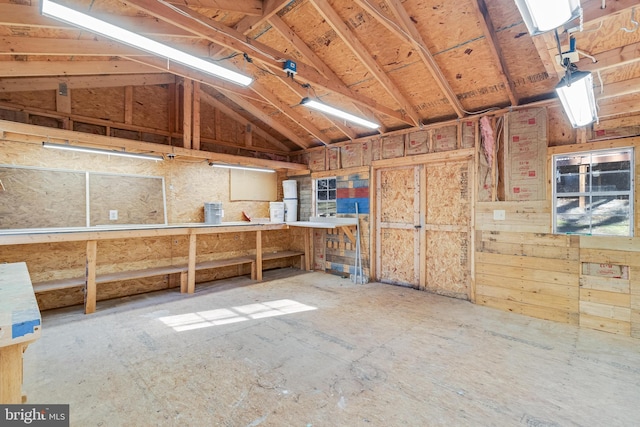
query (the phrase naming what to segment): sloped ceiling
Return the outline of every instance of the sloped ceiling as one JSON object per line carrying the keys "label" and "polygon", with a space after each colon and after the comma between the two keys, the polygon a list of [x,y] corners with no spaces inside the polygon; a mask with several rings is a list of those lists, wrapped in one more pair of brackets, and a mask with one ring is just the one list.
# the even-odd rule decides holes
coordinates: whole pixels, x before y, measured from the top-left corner
{"label": "sloped ceiling", "polygon": [[[563,72],[556,63],[557,46],[552,34],[530,37],[513,0],[167,0],[67,0],[60,3],[137,32],[177,48],[253,76],[256,80],[246,89],[147,54],[136,49],[42,16],[37,0],[0,0],[0,92],[10,92],[48,87],[60,76],[66,76],[72,87],[112,84],[138,84],[143,81],[164,83],[178,76],[201,82],[203,101],[258,129],[275,150],[288,152],[471,115],[491,109],[520,105],[553,97],[553,90]],[[595,72],[601,117],[622,117],[640,109],[640,32],[633,20],[640,20],[640,3],[636,0],[583,0],[584,15],[582,31],[571,32],[581,53],[578,68]],[[310,111],[299,103],[304,96],[315,96],[330,104],[382,124],[378,133]],[[282,71],[284,59],[296,60],[299,73],[292,79]],[[561,43],[568,48],[568,33],[562,32]],[[103,76],[88,83],[86,76]]]}

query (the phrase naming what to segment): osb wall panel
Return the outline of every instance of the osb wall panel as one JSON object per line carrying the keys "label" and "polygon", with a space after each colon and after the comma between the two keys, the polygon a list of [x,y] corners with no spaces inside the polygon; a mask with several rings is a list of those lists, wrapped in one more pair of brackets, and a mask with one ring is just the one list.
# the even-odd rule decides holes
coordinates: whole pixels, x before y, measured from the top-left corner
{"label": "osb wall panel", "polygon": [[468,300],[469,286],[469,240],[467,232],[434,231],[427,231],[426,275],[426,289],[435,293]]}
{"label": "osb wall panel", "polygon": [[32,282],[37,283],[50,280],[66,279],[71,278],[83,277],[85,273],[86,257],[86,243],[82,242],[62,242],[60,243],[49,243],[26,245],[0,246],[0,263],[5,263],[26,262]]}
{"label": "osb wall panel", "polygon": [[535,233],[519,233],[478,231],[476,239],[475,263],[476,303],[533,317],[573,324],[578,324],[579,309],[578,304],[579,295],[580,253],[578,236],[570,236]]}
{"label": "osb wall panel", "polygon": [[425,221],[429,224],[468,225],[470,217],[470,194],[469,167],[467,162],[461,163],[445,163],[426,168],[427,181],[426,196],[427,200]]}
{"label": "osb wall panel", "polygon": [[404,285],[415,287],[418,283],[418,275],[416,269],[416,252],[414,246],[416,231],[412,229],[383,229],[380,234],[380,249],[378,254],[380,261],[380,275],[379,279],[381,282]]}
{"label": "osb wall panel", "polygon": [[13,92],[6,92],[2,94],[2,101],[23,106],[54,111],[56,110],[56,92],[52,90],[50,91],[35,91]]}
{"label": "osb wall panel", "polygon": [[120,122],[124,122],[124,102],[125,96],[123,87],[113,87],[109,88],[74,89],[70,91],[71,97],[71,112],[74,114],[95,118]]}
{"label": "osb wall panel", "polygon": [[121,271],[133,270],[170,265],[174,265],[172,245],[172,239],[169,235],[165,237],[125,239],[106,240],[98,241],[97,248],[97,274],[103,274]]}
{"label": "osb wall panel", "polygon": [[413,208],[415,200],[415,194],[417,186],[417,175],[414,168],[406,168],[380,171],[379,187],[381,191],[379,198],[382,204],[379,221],[389,223],[398,223],[413,224],[415,220],[415,213]]}
{"label": "osb wall panel", "polygon": [[[164,199],[163,195],[164,185],[162,178],[156,177],[145,177],[90,173],[89,180],[90,220],[92,226],[99,225],[130,224],[165,224]],[[111,219],[109,213],[113,210],[117,211],[117,219]]]}
{"label": "osb wall panel", "polygon": [[[226,233],[202,235],[198,235],[197,240],[197,262],[210,261],[210,260],[230,258],[252,254],[255,254],[256,246],[256,232],[248,232],[246,233]],[[265,239],[263,234],[263,245]]]}
{"label": "osb wall panel", "polygon": [[148,85],[143,86],[135,86],[133,89],[133,107],[132,111],[133,115],[133,124],[165,131],[169,129],[169,94],[166,86]]}
{"label": "osb wall panel", "polygon": [[546,108],[531,108],[508,113],[507,118],[505,161],[505,181],[507,200],[543,200],[547,198],[545,181],[547,129]]}
{"label": "osb wall panel", "polygon": [[71,227],[86,227],[86,181],[84,173],[35,169],[0,167],[0,180],[4,189],[0,194],[0,229],[25,228]]}

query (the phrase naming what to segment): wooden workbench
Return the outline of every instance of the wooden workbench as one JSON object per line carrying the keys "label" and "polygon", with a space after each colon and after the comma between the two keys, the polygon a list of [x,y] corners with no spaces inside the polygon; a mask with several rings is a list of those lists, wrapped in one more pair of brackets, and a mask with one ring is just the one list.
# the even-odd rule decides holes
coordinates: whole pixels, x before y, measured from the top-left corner
{"label": "wooden workbench", "polygon": [[255,280],[261,281],[263,273],[262,231],[288,229],[287,225],[282,223],[229,222],[215,225],[199,223],[145,226],[117,226],[82,228],[19,230],[3,230],[0,234],[0,245],[16,245],[61,242],[86,242],[86,260],[85,313],[93,313],[96,308],[96,276],[97,242],[101,240],[118,239],[127,239],[166,236],[188,236],[189,242],[187,273],[187,279],[184,288],[188,294],[195,292],[196,268],[196,244],[198,235],[226,233],[256,232],[256,243],[255,266],[253,275]]}
{"label": "wooden workbench", "polygon": [[22,357],[27,345],[40,337],[41,329],[41,318],[26,264],[22,263],[0,264],[0,404],[17,404],[22,403],[22,383],[23,376]]}

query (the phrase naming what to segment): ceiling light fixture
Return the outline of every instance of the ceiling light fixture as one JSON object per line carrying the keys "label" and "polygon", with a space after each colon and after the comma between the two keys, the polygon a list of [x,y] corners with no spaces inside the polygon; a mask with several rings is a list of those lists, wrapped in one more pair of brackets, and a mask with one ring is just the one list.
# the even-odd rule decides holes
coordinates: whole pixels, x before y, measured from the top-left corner
{"label": "ceiling light fixture", "polygon": [[568,71],[555,89],[566,113],[573,127],[575,128],[587,125],[597,120],[597,110],[593,85],[593,78],[591,72],[577,71]]}
{"label": "ceiling light fixture", "polygon": [[204,60],[122,28],[67,7],[60,5],[49,0],[42,0],[42,14],[104,36],[128,45],[168,59],[225,80],[244,86],[251,84],[252,78]]}
{"label": "ceiling light fixture", "polygon": [[307,97],[302,99],[301,104],[307,107],[329,114],[360,125],[367,128],[374,129],[379,128],[379,125],[375,123],[348,113],[325,104]]}
{"label": "ceiling light fixture", "polygon": [[124,151],[118,151],[95,148],[65,144],[58,144],[47,142],[43,142],[42,145],[45,148],[50,148],[62,150],[82,152],[96,154],[112,155],[115,156],[158,161],[164,160],[163,156],[157,155],[138,153],[133,153]]}
{"label": "ceiling light fixture", "polygon": [[209,162],[209,166],[216,168],[221,168],[232,169],[252,171],[256,172],[275,173],[275,170],[266,168],[251,167],[247,166],[233,165],[224,164]]}
{"label": "ceiling light fixture", "polygon": [[514,0],[517,6],[529,31],[530,35],[537,35],[552,30],[561,26],[568,22],[581,16],[582,10],[579,0]]}
{"label": "ceiling light fixture", "polygon": [[556,92],[561,102],[565,112],[571,123],[574,128],[585,126],[598,120],[597,112],[597,108],[593,86],[593,78],[591,73],[578,71],[577,66],[571,62],[570,57],[565,57],[562,51],[559,35],[557,29],[555,31],[555,38],[560,58],[561,65],[565,68],[565,75],[556,87]]}

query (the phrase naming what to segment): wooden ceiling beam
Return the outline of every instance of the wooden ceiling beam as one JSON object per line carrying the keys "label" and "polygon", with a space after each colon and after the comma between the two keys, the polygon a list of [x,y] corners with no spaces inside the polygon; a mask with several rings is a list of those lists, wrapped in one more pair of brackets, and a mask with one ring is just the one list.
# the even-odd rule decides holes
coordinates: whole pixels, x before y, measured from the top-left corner
{"label": "wooden ceiling beam", "polygon": [[[17,27],[29,30],[29,27],[82,31],[76,27],[51,18],[45,17],[40,14],[39,6],[20,5],[16,4],[0,3],[0,26]],[[152,18],[136,16],[137,17],[114,15],[99,13],[91,13],[92,16],[112,23],[134,32],[138,32],[143,28],[142,34],[149,36],[156,36],[176,38],[194,38],[193,34]]]}
{"label": "wooden ceiling beam", "polygon": [[598,115],[601,119],[614,116],[625,114],[636,113],[640,112],[640,100],[635,99],[631,100],[621,100],[620,102],[612,103],[599,107]]}
{"label": "wooden ceiling beam", "polygon": [[49,76],[93,75],[124,74],[144,74],[166,72],[166,70],[156,70],[145,65],[123,60],[111,60],[99,61],[0,61],[0,77],[26,77]]}
{"label": "wooden ceiling beam", "polygon": [[240,107],[278,132],[301,148],[306,149],[311,147],[311,145],[302,139],[287,127],[272,119],[273,118],[244,98],[232,92],[223,91],[225,96]]}
{"label": "wooden ceiling beam", "polygon": [[494,62],[498,68],[499,74],[509,97],[512,106],[517,106],[519,101],[513,80],[510,77],[505,59],[491,18],[485,0],[475,0],[471,2],[476,11],[482,29],[490,49]]}
{"label": "wooden ceiling beam", "polygon": [[624,96],[636,93],[640,91],[640,78],[635,78],[626,80],[608,84],[604,86],[604,90],[602,92],[598,86],[594,88],[597,100],[604,99],[608,99],[617,97]]}
{"label": "wooden ceiling beam", "polygon": [[148,53],[142,51],[108,39],[98,40],[58,39],[27,37],[0,37],[0,55],[32,55],[55,56],[126,56],[149,55]]}
{"label": "wooden ceiling beam", "polygon": [[[373,14],[379,22],[385,22],[383,25],[393,33],[413,46],[422,61],[434,79],[440,90],[443,94],[458,117],[464,117],[466,114],[457,96],[449,84],[433,56],[427,48],[422,36],[404,7],[399,0],[387,0],[386,3],[400,25],[404,30],[405,35],[394,25],[386,20],[383,11],[379,8],[373,10]],[[368,1],[365,2],[359,1],[359,3],[364,4],[370,8],[371,6]]]}
{"label": "wooden ceiling beam", "polygon": [[249,16],[245,17],[234,26],[235,30],[241,33],[245,34],[256,28],[264,23],[269,19],[277,14],[284,7],[292,1],[290,0],[264,0],[263,11],[263,15],[259,17]]}
{"label": "wooden ceiling beam", "polygon": [[581,6],[583,10],[583,21],[584,25],[598,22],[604,18],[617,14],[622,13],[633,7],[638,7],[639,5],[637,0],[608,0],[605,2],[606,8],[602,9],[602,0],[581,0]]}
{"label": "wooden ceiling beam", "polygon": [[158,74],[134,74],[130,75],[98,76],[69,76],[65,77],[3,78],[0,81],[0,92],[16,92],[29,91],[52,90],[58,90],[60,84],[66,84],[68,89],[102,88],[111,87],[156,85],[162,85],[175,83],[175,75],[167,73],[160,73]]}
{"label": "wooden ceiling beam", "polygon": [[240,1],[236,0],[168,0],[168,3],[182,4],[194,8],[200,8],[218,10],[241,13],[245,15],[262,16],[263,14],[263,2],[260,0],[244,0]]}
{"label": "wooden ceiling beam", "polygon": [[613,68],[628,65],[640,61],[640,42],[617,48],[594,55],[596,62],[595,62],[590,58],[584,58],[575,63],[580,71],[589,71],[593,72],[602,71]]}
{"label": "wooden ceiling beam", "polygon": [[271,160],[210,152],[160,144],[125,139],[113,137],[39,126],[8,121],[0,120],[0,132],[12,133],[35,136],[34,142],[39,143],[48,138],[58,140],[64,140],[88,145],[133,150],[141,152],[152,152],[167,155],[206,160],[218,161],[249,166],[265,167],[277,169],[302,170],[308,169],[307,165]]}
{"label": "wooden ceiling beam", "polygon": [[202,101],[215,108],[221,111],[222,113],[245,126],[249,125],[253,127],[253,131],[258,135],[279,149],[286,151],[292,151],[291,149],[260,127],[226,105],[218,100],[213,96],[201,90],[200,96]]}
{"label": "wooden ceiling beam", "polygon": [[421,119],[415,110],[406,99],[398,88],[357,38],[328,2],[327,0],[311,0],[311,2],[319,13],[337,34],[345,44],[386,91],[397,103],[402,111],[411,119],[413,125],[417,126],[421,125]]}
{"label": "wooden ceiling beam", "polygon": [[[179,7],[169,8],[154,0],[130,0],[126,3],[135,8],[190,32],[217,44],[220,44],[236,52],[246,52],[249,56],[274,69],[275,73],[282,73],[282,62],[290,57],[258,41],[247,38],[244,34],[185,7]],[[380,113],[412,125],[412,119],[408,119],[402,114],[388,107],[381,105],[373,99],[356,93],[347,88],[343,82],[325,78],[313,67],[302,62],[297,62],[298,73],[296,79],[314,86],[340,95],[352,102],[368,107]]]}
{"label": "wooden ceiling beam", "polygon": [[163,72],[170,72],[176,75],[193,80],[212,87],[234,92],[240,95],[250,98],[255,98],[252,91],[248,89],[209,75],[205,73],[197,71],[189,67],[169,61],[163,58],[153,57],[125,57],[131,61],[140,63]]}

